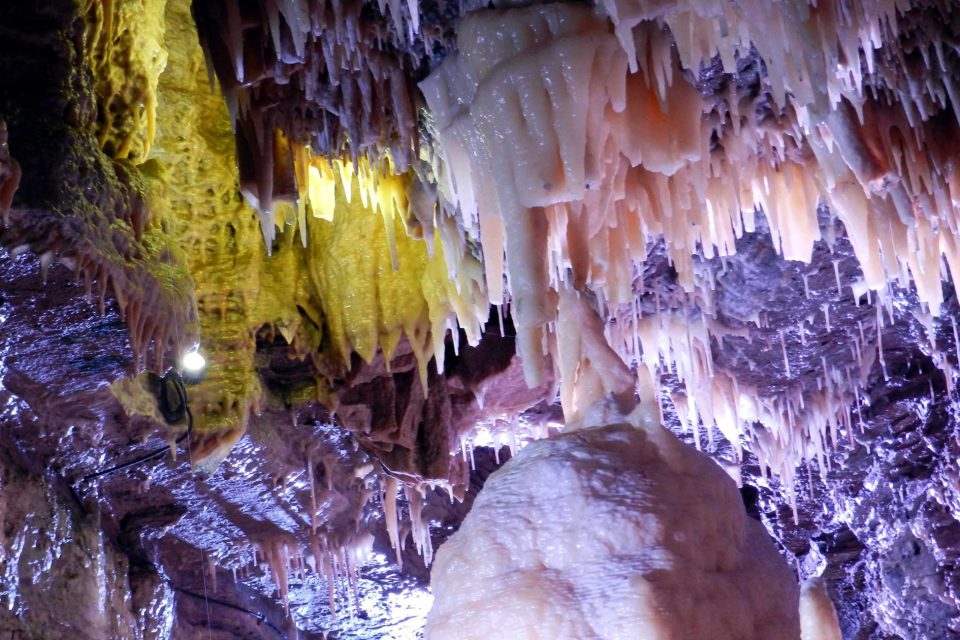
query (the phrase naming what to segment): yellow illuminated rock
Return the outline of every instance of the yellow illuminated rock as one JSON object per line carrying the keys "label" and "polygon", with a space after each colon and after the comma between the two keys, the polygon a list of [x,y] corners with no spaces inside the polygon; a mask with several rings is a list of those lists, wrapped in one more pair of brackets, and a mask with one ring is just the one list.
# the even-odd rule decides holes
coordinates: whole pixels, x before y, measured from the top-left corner
{"label": "yellow illuminated rock", "polygon": [[164,12],[165,0],[84,0],[82,11],[85,16],[87,60],[94,74],[98,105],[96,132],[101,148],[112,158],[129,160],[138,163],[146,159],[154,134],[156,115],[156,88],[159,76],[166,66],[167,54],[163,44],[165,27]]}
{"label": "yellow illuminated rock", "polygon": [[[352,352],[369,362],[381,348],[389,358],[404,334],[419,358],[424,377],[430,356],[459,318],[476,342],[487,308],[479,263],[467,255],[452,276],[439,238],[429,244],[408,234],[406,194],[412,174],[396,175],[373,168],[364,157],[355,166],[350,160],[311,158],[308,150],[288,144],[282,133],[275,136],[275,149],[297,159],[299,202],[291,198],[258,204],[267,211],[264,227],[241,196],[230,118],[221,96],[210,89],[202,52],[197,43],[187,0],[173,0],[167,4],[165,44],[169,62],[158,83],[157,134],[150,157],[155,176],[151,207],[169,212],[169,231],[178,239],[195,282],[202,344],[209,361],[204,379],[190,390],[200,447],[194,450],[195,458],[214,464],[244,432],[251,411],[256,412],[263,398],[254,362],[257,330],[266,327],[283,336],[302,357],[311,357],[327,374],[342,374],[349,366]],[[322,397],[326,382],[316,382]],[[287,167],[268,169],[275,175]]]}
{"label": "yellow illuminated rock", "polygon": [[351,352],[356,352],[367,362],[372,360],[378,348],[382,348],[389,361],[402,335],[406,335],[420,362],[422,375],[435,349],[429,340],[431,332],[441,338],[457,318],[478,340],[480,324],[487,314],[479,266],[475,260],[465,259],[458,273],[451,276],[439,237],[434,237],[432,257],[426,242],[410,237],[402,221],[402,214],[406,207],[405,184],[409,177],[381,176],[376,184],[366,161],[361,161],[357,172],[349,162],[336,161],[332,167],[311,172],[310,189],[312,206],[316,193],[321,193],[324,205],[333,202],[333,213],[329,214],[323,209],[312,209],[317,218],[307,222],[307,271],[325,316],[333,354],[347,361]]}

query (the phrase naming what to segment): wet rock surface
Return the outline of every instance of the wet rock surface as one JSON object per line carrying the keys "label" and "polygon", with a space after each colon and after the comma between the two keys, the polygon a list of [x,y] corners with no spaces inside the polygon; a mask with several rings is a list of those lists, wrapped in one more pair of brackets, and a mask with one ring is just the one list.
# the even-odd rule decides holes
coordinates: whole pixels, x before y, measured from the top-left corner
{"label": "wet rock surface", "polygon": [[[958,471],[954,451],[957,447],[957,403],[946,373],[958,361],[952,321],[958,301],[948,284],[947,311],[936,321],[927,316],[911,292],[892,288],[890,311],[883,311],[883,325],[879,328],[882,356],[873,358],[850,413],[855,428],[851,436],[832,443],[832,452],[823,469],[813,461],[797,472],[795,512],[787,489],[777,477],[770,478],[750,454],[741,468],[747,502],[795,564],[799,576],[824,575],[839,614],[844,638],[882,640],[953,637],[957,630],[960,602],[957,598]],[[856,342],[878,353],[877,307],[855,297],[852,286],[862,277],[841,228],[832,243],[819,242],[810,265],[778,261],[769,239],[758,233],[739,241],[737,257],[707,267],[717,269],[716,309],[721,320],[735,326],[747,316],[759,314],[763,321],[751,329],[751,339],[728,338],[715,353],[718,368],[733,371],[769,396],[794,390],[815,391],[823,357],[832,367],[858,369]],[[718,460],[729,463],[734,457],[729,445],[720,439],[710,450]],[[791,372],[786,370],[779,336],[783,331]],[[824,307],[831,317],[828,327]]]}
{"label": "wet rock surface", "polygon": [[[150,416],[129,413],[110,385],[131,374],[133,366],[127,332],[114,303],[108,299],[104,315],[67,268],[55,264],[43,280],[39,259],[30,254],[0,258],[2,277],[0,332],[3,409],[0,418],[0,452],[4,457],[4,594],[7,614],[0,621],[0,630],[41,638],[67,637],[52,620],[61,618],[76,638],[239,638],[292,637],[311,638],[416,638],[431,600],[427,587],[429,570],[407,541],[404,572],[398,571],[384,526],[380,501],[383,449],[393,432],[386,428],[360,429],[356,436],[315,404],[292,411],[284,401],[284,390],[300,383],[281,359],[266,359],[262,377],[274,393],[225,461],[211,475],[191,472],[191,437],[177,446],[177,456],[164,455],[103,475],[96,475],[151,452],[183,432],[182,425],[167,427],[155,410]],[[508,338],[503,347],[486,356],[472,349],[451,358],[447,378],[431,377],[449,391],[445,401],[455,417],[450,437],[483,414],[474,399],[480,385],[492,395],[487,405],[499,412],[537,399],[515,383],[522,378]],[[279,545],[292,555],[311,548],[314,520],[321,536],[333,544],[349,544],[365,531],[373,538],[370,553],[351,579],[343,566],[334,581],[336,615],[331,611],[328,579],[305,564],[289,574],[286,607],[265,553]],[[458,525],[485,478],[498,465],[489,449],[475,450],[476,471],[461,456],[444,462],[463,468],[462,501],[452,501],[445,490],[431,490],[424,508],[438,544]],[[375,389],[405,374],[416,376],[412,359],[408,370],[372,370],[365,374]],[[409,505],[400,500],[403,537],[409,533]],[[58,599],[47,598],[46,589],[58,589]],[[493,381],[503,374],[504,393]],[[419,469],[399,466],[410,477]],[[407,398],[395,405],[402,415]],[[419,416],[420,404],[409,410]]]}
{"label": "wet rock surface", "polygon": [[[190,473],[189,448],[180,447],[176,461],[167,457],[84,482],[82,477],[163,445],[168,430],[161,423],[127,415],[108,385],[131,370],[127,333],[111,303],[103,316],[66,268],[54,266],[43,283],[37,258],[26,256],[2,258],[2,330],[4,498],[4,615],[1,628],[30,637],[60,637],[54,618],[70,625],[77,637],[187,638],[202,632],[224,638],[292,637],[294,620],[301,637],[414,637],[429,606],[428,570],[408,543],[403,572],[396,569],[380,511],[377,482],[363,481],[389,459],[373,439],[391,431],[373,428],[367,437],[336,426],[322,409],[303,409],[293,422],[280,392],[296,375],[275,360],[260,372],[277,392],[224,463],[210,476]],[[884,366],[874,362],[857,408],[854,442],[839,441],[823,474],[813,465],[798,475],[796,523],[787,490],[747,458],[742,471],[744,483],[759,488],[754,509],[802,575],[824,574],[839,611],[845,638],[884,640],[949,637],[956,624],[958,531],[956,406],[939,365],[955,360],[950,320],[934,324],[935,350],[909,293],[899,293],[894,306],[894,323],[883,328]],[[753,339],[728,339],[716,353],[719,366],[741,370],[772,392],[795,385],[808,389],[820,354],[853,367],[855,358],[844,338],[876,313],[848,292],[858,276],[840,238],[832,251],[821,245],[813,265],[779,268],[777,278],[757,267],[773,249],[759,234],[749,239],[717,279],[716,311],[729,324],[758,307],[766,316],[766,328],[755,328]],[[348,540],[358,528],[374,535],[373,553],[360,569],[355,596],[342,575],[336,586],[338,618],[331,616],[326,580],[308,568],[289,575],[289,619],[271,573],[255,544],[288,543],[290,548],[309,547],[312,502],[325,533]],[[461,427],[517,404],[494,387],[486,411],[474,402],[477,389],[502,374],[509,391],[520,381],[511,352],[466,352],[452,359],[444,385]],[[436,545],[457,528],[485,477],[498,466],[491,449],[474,449],[475,471],[459,456],[469,479],[462,502],[451,502],[445,490],[430,491],[425,507]],[[812,314],[803,338],[789,341],[790,377],[777,350],[780,330]],[[667,267],[661,271],[664,301],[673,290]],[[730,448],[718,440],[712,454],[730,460]],[[384,371],[366,374],[374,388],[382,388]],[[311,498],[307,463],[314,463],[315,495]],[[816,309],[831,304],[831,329]],[[833,261],[838,262],[842,288],[838,296]],[[362,384],[349,396],[363,403]],[[803,273],[808,274],[809,299],[803,288]],[[401,500],[401,523],[410,508]],[[63,595],[51,601],[49,588]]]}
{"label": "wet rock surface", "polygon": [[955,635],[958,615],[956,553],[958,524],[956,507],[957,473],[954,450],[957,446],[955,402],[945,390],[942,375],[923,354],[915,353],[910,360],[889,362],[890,379],[885,382],[879,370],[863,406],[863,432],[855,435],[856,447],[842,446],[832,467],[821,481],[815,471],[801,482],[798,523],[794,523],[791,509],[779,498],[773,484],[762,490],[763,517],[788,552],[795,554],[800,572],[823,572],[833,590],[845,639],[946,638]]}
{"label": "wet rock surface", "polygon": [[[2,557],[5,612],[0,629],[33,638],[190,638],[205,630],[224,638],[292,637],[292,628],[263,555],[255,561],[256,544],[307,545],[314,503],[326,536],[348,540],[358,531],[381,528],[378,501],[364,506],[377,486],[365,478],[374,468],[355,440],[323,411],[301,411],[295,423],[282,405],[264,410],[225,462],[209,477],[191,471],[189,439],[184,442],[175,461],[167,455],[98,477],[88,477],[153,450],[165,443],[166,425],[127,414],[108,386],[132,369],[126,331],[112,304],[103,316],[65,268],[55,267],[44,285],[35,256],[0,259],[3,274],[2,357],[3,407],[0,428],[3,462],[4,553]],[[337,627],[363,628],[344,575],[338,579],[340,617],[335,621],[327,603],[327,586],[311,578],[291,577],[290,611],[315,638]],[[389,570],[379,553],[380,562],[362,570],[358,590],[364,603],[379,602],[378,634],[396,621],[393,610],[404,607],[407,593],[421,604],[426,593],[418,582],[398,575],[380,584]],[[315,464],[315,497],[308,481],[308,464]],[[395,600],[367,595],[371,589]]]}
{"label": "wet rock surface", "polygon": [[[257,343],[257,372],[269,398],[225,461],[211,475],[191,472],[192,438],[178,447],[176,460],[166,455],[103,476],[84,478],[157,449],[184,429],[126,411],[109,386],[137,368],[129,329],[94,262],[108,258],[132,259],[111,275],[151,287],[151,267],[143,267],[139,234],[145,222],[135,178],[125,163],[105,156],[89,131],[97,117],[90,77],[78,71],[83,29],[71,2],[0,6],[0,113],[9,129],[9,148],[0,149],[0,173],[16,158],[25,171],[3,245],[32,251],[0,254],[0,637],[105,639],[238,638],[417,638],[429,603],[429,570],[409,539],[409,504],[400,500],[403,570],[397,570],[379,502],[386,473],[410,480],[453,480],[454,502],[443,489],[429,489],[424,507],[435,547],[456,530],[486,478],[503,460],[487,447],[449,456],[476,425],[523,419],[540,425],[558,419],[550,380],[536,391],[525,388],[508,321],[502,338],[494,317],[479,348],[448,349],[446,373],[430,369],[424,390],[412,354],[402,348],[394,362],[359,363],[335,385],[336,417],[312,402],[294,402],[316,380],[316,367],[267,338]],[[879,330],[875,305],[852,292],[862,276],[842,229],[822,210],[821,225],[830,241],[818,242],[811,264],[782,261],[763,227],[737,243],[737,256],[697,264],[717,282],[711,300],[691,300],[682,292],[662,247],[653,247],[644,267],[640,305],[646,315],[662,309],[704,310],[732,332],[713,349],[717,369],[732,372],[764,396],[814,393],[823,362],[854,375],[864,358],[880,351],[855,393],[852,438],[833,441],[827,467],[802,469],[794,488],[767,477],[750,455],[742,467],[748,511],[763,521],[801,577],[823,573],[839,612],[844,638],[859,640],[939,639],[960,635],[960,485],[958,408],[948,373],[958,363],[951,319],[959,309],[951,287],[941,319],[935,322],[908,291],[893,289]],[[336,617],[330,605],[330,582],[306,561],[319,532],[336,550],[363,537],[373,544],[355,571],[341,567],[334,580]],[[715,66],[704,69],[697,85],[705,96],[721,96],[731,80],[742,95],[758,92],[760,63],[754,55],[741,60],[739,78],[725,77]],[[440,56],[452,32],[438,32],[435,51],[413,51],[419,77]],[[269,554],[292,554],[285,604]],[[438,28],[457,11],[425,3],[429,26]],[[375,144],[396,146],[401,135],[388,117]],[[732,448],[718,438],[709,450],[719,461],[733,462]],[[771,105],[760,99],[755,118],[769,118]],[[681,386],[666,376],[667,390],[678,394]],[[85,274],[96,286],[92,297],[83,283]],[[279,93],[298,91],[292,84],[273,87]]]}

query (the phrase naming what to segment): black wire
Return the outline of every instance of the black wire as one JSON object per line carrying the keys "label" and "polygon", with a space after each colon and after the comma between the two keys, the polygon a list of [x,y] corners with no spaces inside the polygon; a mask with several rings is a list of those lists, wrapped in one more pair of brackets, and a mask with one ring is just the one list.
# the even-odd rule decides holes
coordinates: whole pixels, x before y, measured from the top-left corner
{"label": "black wire", "polygon": [[[177,375],[173,379],[181,403],[184,409],[187,422],[187,430],[175,441],[174,445],[166,445],[153,451],[122,463],[117,464],[104,470],[85,475],[80,481],[87,481],[110,474],[123,469],[129,468],[162,456],[181,443],[191,435],[193,427],[193,417],[187,401],[186,391],[181,378]],[[269,620],[263,612],[253,611],[227,601],[201,594],[176,586],[169,577],[162,573],[154,563],[141,557],[140,561],[148,563],[167,585],[175,592],[247,614],[256,619],[260,624],[264,624],[274,632],[283,640],[289,640],[288,636],[279,628]],[[76,492],[75,483],[69,483],[70,493],[84,511],[83,504]]]}
{"label": "black wire", "polygon": [[256,619],[258,623],[264,624],[274,632],[283,640],[289,640],[287,634],[273,623],[262,611],[254,611],[228,601],[202,594],[177,586],[169,576],[154,562],[145,556],[142,550],[136,551],[121,544],[119,549],[128,556],[131,561],[141,566],[147,566],[167,585],[175,592],[200,600],[234,610],[248,615]]}
{"label": "black wire", "polygon": [[264,613],[250,610],[238,605],[216,598],[207,596],[175,586],[169,578],[163,576],[167,584],[176,592],[217,605],[235,610],[249,615],[268,627],[284,640],[289,640],[288,636],[279,628],[270,621]]}
{"label": "black wire", "polygon": [[[162,456],[171,450],[171,445],[166,445],[151,452],[101,471],[96,472],[83,476],[82,481],[86,481],[100,477]],[[193,424],[192,414],[187,407],[186,414],[188,418],[187,423],[187,431],[183,434],[175,441],[175,445],[179,445],[183,440],[191,434]]]}
{"label": "black wire", "polygon": [[174,383],[183,406],[185,410],[185,414],[187,421],[187,431],[179,437],[172,446],[168,444],[163,447],[128,461],[113,466],[104,470],[88,474],[82,477],[81,481],[87,481],[113,473],[117,471],[141,464],[148,461],[162,456],[167,453],[174,447],[182,442],[191,435],[193,427],[193,417],[187,402],[186,391],[180,378],[177,375],[174,379]]}

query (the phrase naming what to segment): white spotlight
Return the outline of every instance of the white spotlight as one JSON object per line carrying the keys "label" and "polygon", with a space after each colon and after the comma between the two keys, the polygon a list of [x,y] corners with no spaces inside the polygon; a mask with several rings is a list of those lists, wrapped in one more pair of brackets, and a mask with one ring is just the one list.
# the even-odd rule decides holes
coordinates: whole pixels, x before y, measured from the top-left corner
{"label": "white spotlight", "polygon": [[185,373],[192,374],[198,374],[204,369],[206,362],[204,357],[196,350],[190,350],[183,354],[181,361],[181,366]]}

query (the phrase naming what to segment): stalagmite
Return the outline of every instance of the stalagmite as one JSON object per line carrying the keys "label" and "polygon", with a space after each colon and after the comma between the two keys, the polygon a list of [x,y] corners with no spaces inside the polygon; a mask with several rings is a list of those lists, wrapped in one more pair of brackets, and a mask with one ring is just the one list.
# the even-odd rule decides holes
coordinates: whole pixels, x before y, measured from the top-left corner
{"label": "stalagmite", "polygon": [[800,618],[801,640],[842,640],[842,635],[840,629],[836,611],[828,593],[823,578],[809,578],[803,583],[800,593]]}
{"label": "stalagmite", "polygon": [[793,640],[798,637],[797,588],[791,572],[759,523],[747,518],[733,482],[720,466],[678,441],[661,426],[644,427],[626,418],[609,424],[530,444],[488,480],[461,528],[438,551],[431,578],[436,601],[427,620],[426,637],[431,640],[482,638],[486,639],[611,638],[628,637],[682,640],[753,638]]}
{"label": "stalagmite", "polygon": [[638,403],[620,397],[597,387],[596,373],[617,381],[630,372],[605,341],[600,323],[590,319],[590,308],[573,292],[565,292],[560,302],[563,322],[578,321],[590,356],[581,360],[593,373],[568,381],[575,388],[567,394],[590,402],[577,410],[576,431],[530,444],[489,478],[460,529],[438,551],[431,578],[436,600],[428,617],[425,637],[431,640],[482,638],[488,639],[607,638],[633,637],[677,640],[755,638],[792,640],[798,636],[797,588],[791,572],[757,521],[747,518],[733,481],[720,466],[675,438],[657,421],[651,396]]}
{"label": "stalagmite", "polygon": [[[0,366],[10,442],[66,479],[97,486],[96,503],[115,507],[111,486],[135,477],[135,496],[168,490],[181,467],[150,457],[142,474],[83,475],[147,428],[114,412],[115,399],[81,398],[64,421],[43,414],[60,390],[39,372],[59,354],[92,397],[106,378],[169,365],[201,328],[208,376],[191,386],[190,463],[209,474],[210,496],[248,481],[252,465],[213,473],[232,450],[280,466],[267,492],[244,491],[212,505],[242,531],[216,531],[231,544],[246,532],[258,541],[258,589],[297,616],[303,584],[324,581],[331,612],[359,611],[368,528],[383,527],[399,566],[408,543],[430,563],[434,488],[459,497],[509,449],[511,459],[489,482],[464,525],[438,552],[429,636],[735,638],[837,640],[837,617],[820,581],[805,584],[799,614],[790,573],[717,466],[667,433],[665,425],[761,485],[766,500],[790,502],[796,519],[854,486],[922,480],[913,467],[947,450],[936,439],[948,429],[924,428],[918,456],[886,451],[891,430],[909,451],[915,420],[949,420],[960,335],[951,316],[954,349],[944,341],[960,268],[959,12],[948,2],[893,0],[604,0],[554,3],[297,0],[84,0],[0,13],[30,16],[23,32],[5,25],[4,79],[0,128],[0,202],[10,279],[0,297],[0,324],[53,330],[60,316],[35,295],[63,283],[62,265],[75,271],[78,316],[100,337],[125,322],[132,356],[88,357],[89,345],[67,333],[43,344],[43,368],[19,355],[12,330]],[[951,470],[936,463],[925,470],[936,490],[876,492],[890,502],[935,499],[937,509],[905,509],[921,518],[949,517]],[[825,484],[839,467],[887,455],[866,480]],[[240,561],[222,548],[207,554],[203,575],[218,592],[214,562],[235,570]],[[349,431],[344,460],[325,450],[327,429]],[[101,541],[95,561],[101,615],[109,543]],[[209,515],[191,506],[173,525],[178,537]],[[51,81],[17,66],[50,54]],[[834,517],[850,530],[864,505],[852,500]],[[31,423],[61,425],[63,433],[32,442]],[[253,494],[279,502],[269,513],[244,508]],[[903,382],[934,365],[946,381]],[[789,536],[784,508],[763,517]],[[67,442],[81,443],[82,459],[61,452]],[[946,580],[938,601],[959,600]],[[871,519],[902,521],[878,509]]]}

